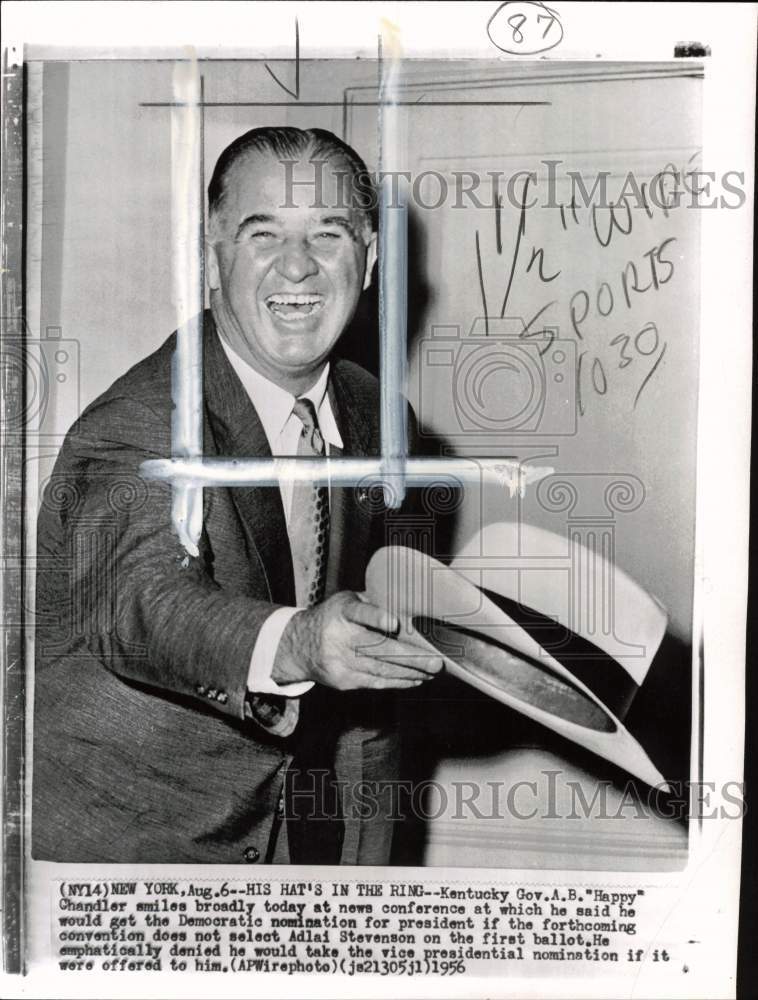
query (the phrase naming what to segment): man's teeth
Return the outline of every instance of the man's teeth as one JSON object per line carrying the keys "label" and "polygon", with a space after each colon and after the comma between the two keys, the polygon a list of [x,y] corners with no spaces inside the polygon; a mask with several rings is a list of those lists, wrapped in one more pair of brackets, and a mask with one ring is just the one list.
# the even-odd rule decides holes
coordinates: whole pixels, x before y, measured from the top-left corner
{"label": "man's teeth", "polygon": [[266,300],[266,304],[271,311],[282,317],[300,318],[310,315],[322,307],[324,301],[323,296],[315,294],[300,293],[298,294],[277,294],[269,296]]}
{"label": "man's teeth", "polygon": [[293,304],[313,304],[322,300],[322,296],[313,294],[301,293],[297,294],[277,294],[269,296],[268,303]]}

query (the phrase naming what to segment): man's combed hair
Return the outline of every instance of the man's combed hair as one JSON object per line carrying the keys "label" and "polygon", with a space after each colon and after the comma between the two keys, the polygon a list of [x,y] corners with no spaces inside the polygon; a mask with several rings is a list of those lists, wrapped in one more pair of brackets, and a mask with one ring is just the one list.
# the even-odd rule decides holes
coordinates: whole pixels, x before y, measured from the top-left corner
{"label": "man's combed hair", "polygon": [[288,126],[254,128],[239,137],[223,150],[216,163],[208,188],[209,215],[213,215],[220,207],[223,201],[226,175],[237,160],[252,152],[260,152],[275,156],[280,162],[303,158],[305,153],[313,161],[342,161],[348,168],[351,177],[350,194],[356,207],[365,212],[370,220],[372,228],[376,228],[377,198],[373,180],[362,158],[348,145],[328,130],[316,128],[304,129]]}

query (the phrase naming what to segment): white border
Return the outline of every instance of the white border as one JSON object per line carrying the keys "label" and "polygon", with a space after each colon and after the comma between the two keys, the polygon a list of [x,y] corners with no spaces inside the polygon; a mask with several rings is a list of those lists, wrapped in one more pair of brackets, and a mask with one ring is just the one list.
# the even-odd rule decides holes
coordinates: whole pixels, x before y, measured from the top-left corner
{"label": "white border", "polygon": [[[751,384],[753,167],[756,12],[755,4],[553,4],[561,13],[565,31],[564,43],[547,58],[669,59],[676,41],[701,41],[712,48],[706,63],[703,165],[711,171],[744,170],[748,200],[740,211],[703,212],[701,359],[697,519],[697,572],[695,636],[702,622],[706,661],[704,777],[715,782],[741,779],[744,726],[744,647],[747,564]],[[164,57],[187,52],[186,42],[202,40],[194,49],[200,57],[289,57],[294,17],[300,18],[302,57],[374,55],[382,15],[400,26],[407,56],[496,56],[483,28],[497,3],[154,3],[8,3],[3,6],[6,45],[26,43],[26,58],[83,56],[124,57],[123,46]],[[685,872],[655,880],[660,884],[678,880],[683,889],[666,922],[683,926],[702,910],[714,939],[736,940],[740,844],[738,823],[705,822]],[[252,982],[205,976],[160,982],[164,996],[204,996],[210,993],[249,994]],[[524,981],[469,977],[436,986],[455,996],[505,995],[531,988]],[[385,979],[351,984],[350,994],[427,996],[429,982]],[[689,982],[681,995],[723,995],[733,981],[732,956],[717,953],[711,982]],[[104,996],[102,980],[80,976],[55,984],[57,995]],[[33,975],[12,985],[13,995],[53,996],[52,981]],[[143,977],[109,977],[108,995],[128,996],[146,989]],[[302,979],[275,983],[269,979],[254,986],[284,996],[302,996]],[[593,988],[584,981],[585,995],[612,995],[614,982],[604,974]],[[542,996],[568,995],[557,980],[532,981]],[[308,982],[310,996],[335,995],[333,979]],[[518,880],[518,872],[495,872],[491,881]],[[471,880],[484,881],[488,873],[477,869]],[[239,38],[250,37],[250,45],[240,49]],[[466,879],[466,869],[457,869],[455,878]]]}

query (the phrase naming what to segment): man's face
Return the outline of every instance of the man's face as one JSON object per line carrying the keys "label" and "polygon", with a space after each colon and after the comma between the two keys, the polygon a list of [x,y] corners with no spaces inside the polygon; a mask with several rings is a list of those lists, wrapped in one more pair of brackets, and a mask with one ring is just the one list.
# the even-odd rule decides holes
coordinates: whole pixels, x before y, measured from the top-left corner
{"label": "man's face", "polygon": [[[214,310],[233,349],[266,376],[286,388],[307,388],[303,381],[318,372],[353,315],[362,287],[367,287],[375,255],[375,238],[361,213],[349,205],[350,180],[341,164],[315,164],[302,159],[288,169],[272,154],[253,152],[237,161],[226,175],[224,197],[211,223],[208,275]],[[313,186],[318,174],[322,182],[321,190]]]}

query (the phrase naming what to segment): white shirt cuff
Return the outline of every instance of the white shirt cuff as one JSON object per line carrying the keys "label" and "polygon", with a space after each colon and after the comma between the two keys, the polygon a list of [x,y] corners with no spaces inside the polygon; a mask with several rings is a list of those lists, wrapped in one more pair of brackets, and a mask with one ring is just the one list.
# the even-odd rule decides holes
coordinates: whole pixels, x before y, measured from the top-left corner
{"label": "white shirt cuff", "polygon": [[252,653],[247,683],[247,689],[254,693],[283,695],[287,697],[298,697],[310,690],[313,686],[313,681],[302,681],[279,686],[272,678],[271,675],[278,646],[284,630],[290,620],[300,609],[298,608],[282,607],[272,612],[262,625]]}

